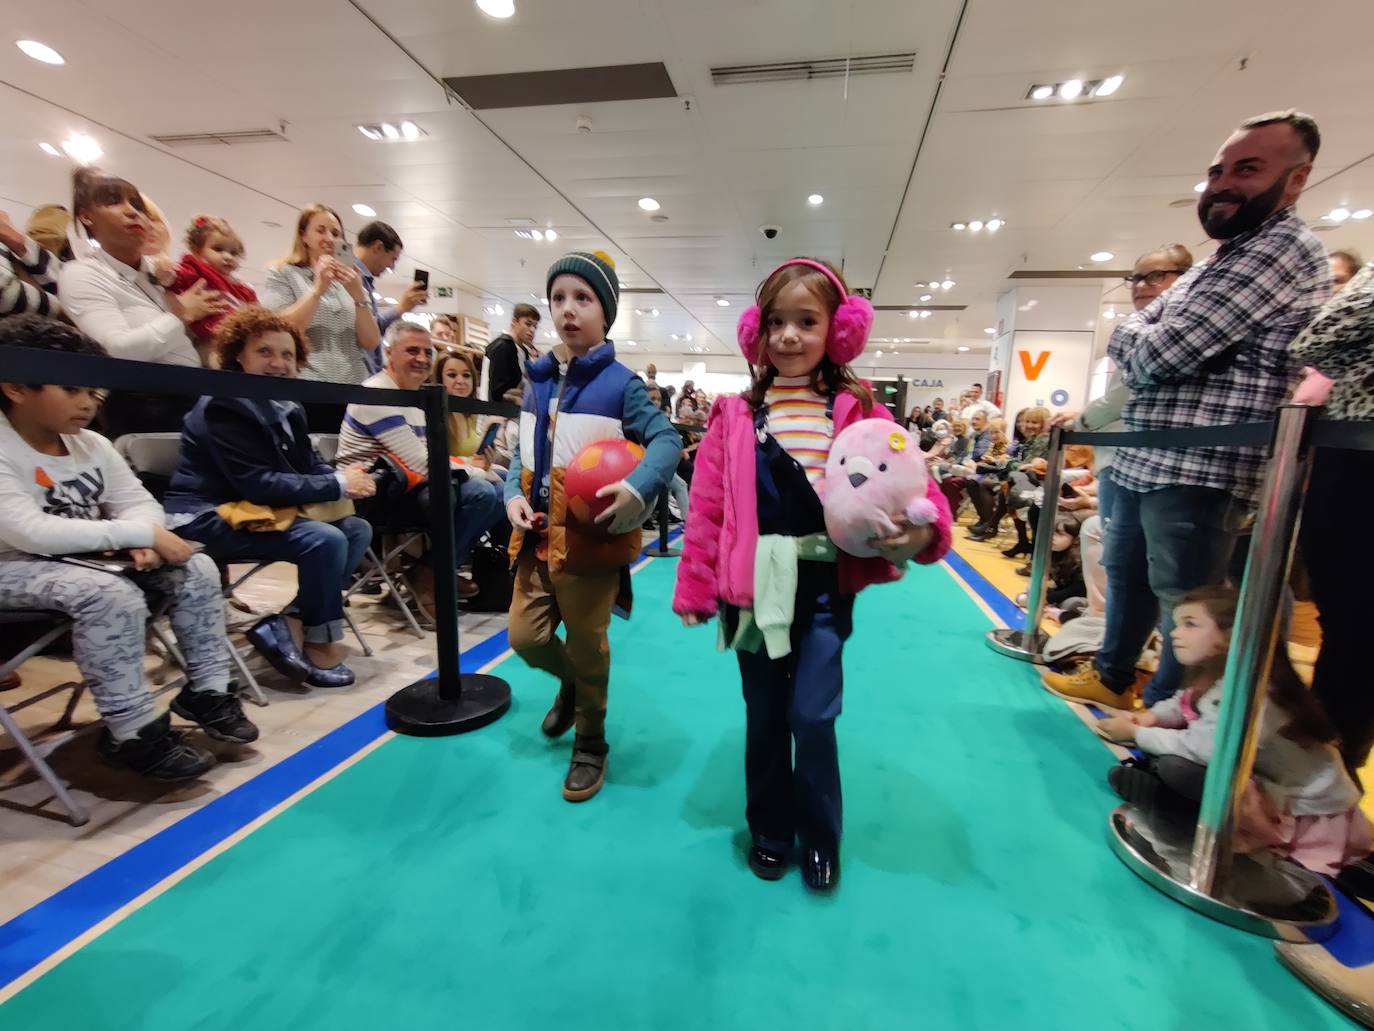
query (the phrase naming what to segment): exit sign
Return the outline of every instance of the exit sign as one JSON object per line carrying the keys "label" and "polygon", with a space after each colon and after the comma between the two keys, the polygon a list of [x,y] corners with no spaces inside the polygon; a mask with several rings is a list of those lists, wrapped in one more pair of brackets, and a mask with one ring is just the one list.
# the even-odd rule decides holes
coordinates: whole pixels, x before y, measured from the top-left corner
{"label": "exit sign", "polygon": [[451,299],[454,295],[454,288],[449,286],[437,286],[435,289],[435,297],[441,299]]}
{"label": "exit sign", "polygon": [[873,292],[872,288],[857,287],[852,289],[852,294],[871,301]]}

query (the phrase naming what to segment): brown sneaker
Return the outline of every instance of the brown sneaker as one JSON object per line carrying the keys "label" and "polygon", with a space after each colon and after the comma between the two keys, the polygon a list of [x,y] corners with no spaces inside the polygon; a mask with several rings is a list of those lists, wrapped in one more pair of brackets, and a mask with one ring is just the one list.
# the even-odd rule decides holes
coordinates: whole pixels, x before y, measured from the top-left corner
{"label": "brown sneaker", "polygon": [[1049,691],[1064,700],[1128,711],[1136,708],[1138,687],[1134,684],[1125,692],[1116,692],[1106,685],[1091,662],[1087,661],[1065,673],[1046,672],[1042,677],[1042,685]]}
{"label": "brown sneaker", "polygon": [[570,802],[581,802],[589,799],[599,792],[604,782],[607,759],[607,749],[604,741],[586,741],[579,739],[574,746],[569,768],[562,790],[564,799]]}

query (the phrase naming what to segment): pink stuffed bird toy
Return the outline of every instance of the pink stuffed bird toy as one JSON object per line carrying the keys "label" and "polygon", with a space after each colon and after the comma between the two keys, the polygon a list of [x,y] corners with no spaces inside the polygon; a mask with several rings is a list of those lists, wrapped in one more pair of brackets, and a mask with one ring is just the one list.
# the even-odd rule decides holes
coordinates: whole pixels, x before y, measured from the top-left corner
{"label": "pink stuffed bird toy", "polygon": [[889,420],[865,419],[846,427],[833,441],[827,462],[823,503],[827,532],[839,550],[856,557],[869,557],[879,554],[869,541],[897,536],[905,528],[898,520],[914,525],[926,525],[936,521],[937,509],[927,496],[928,484],[927,463],[915,437]]}

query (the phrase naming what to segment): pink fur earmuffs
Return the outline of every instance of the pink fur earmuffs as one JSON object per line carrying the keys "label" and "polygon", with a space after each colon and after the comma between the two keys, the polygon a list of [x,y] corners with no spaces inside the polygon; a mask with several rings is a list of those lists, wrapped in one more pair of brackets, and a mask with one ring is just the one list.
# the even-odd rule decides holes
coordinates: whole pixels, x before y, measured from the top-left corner
{"label": "pink fur earmuffs", "polygon": [[[773,270],[765,279],[765,283],[785,267],[804,266],[817,270],[830,279],[843,299],[840,305],[831,318],[826,346],[826,354],[837,365],[847,364],[858,358],[864,350],[874,318],[874,311],[869,301],[856,295],[848,294],[839,278],[826,266],[810,259],[800,258],[787,261]],[[760,332],[761,310],[756,302],[741,315],[737,330],[737,339],[744,356],[751,365],[757,365],[765,360],[760,347]]]}

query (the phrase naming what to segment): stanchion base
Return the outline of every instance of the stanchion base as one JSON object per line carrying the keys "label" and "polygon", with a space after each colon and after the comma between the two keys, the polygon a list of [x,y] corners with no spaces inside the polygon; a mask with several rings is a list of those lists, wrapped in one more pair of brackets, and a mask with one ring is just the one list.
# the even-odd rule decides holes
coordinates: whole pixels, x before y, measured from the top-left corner
{"label": "stanchion base", "polygon": [[1291,862],[1267,855],[1235,855],[1226,881],[1215,898],[1189,886],[1194,826],[1154,816],[1130,804],[1117,807],[1109,816],[1109,844],[1125,865],[1153,887],[1208,917],[1260,936],[1295,942],[1321,942],[1336,932],[1338,906],[1327,885],[1316,875]]}
{"label": "stanchion base", "polygon": [[1002,655],[1041,665],[1045,664],[1042,655],[1043,648],[1050,638],[1040,630],[1029,636],[1023,629],[1001,628],[987,632],[986,642],[990,648]]}
{"label": "stanchion base", "polygon": [[506,712],[511,704],[511,691],[508,683],[497,677],[478,674],[463,674],[461,678],[461,697],[454,701],[439,697],[439,681],[437,677],[424,679],[399,690],[388,699],[385,705],[386,723],[393,731],[414,736],[449,736],[473,731],[492,723]]}
{"label": "stanchion base", "polygon": [[1351,1019],[1368,1028],[1374,1028],[1374,965],[1347,967],[1326,949],[1319,946],[1279,942],[1275,946],[1276,955],[1285,967],[1316,993]]}
{"label": "stanchion base", "polygon": [[669,558],[681,556],[681,549],[670,546],[660,547],[658,544],[644,549],[643,553],[648,556]]}

